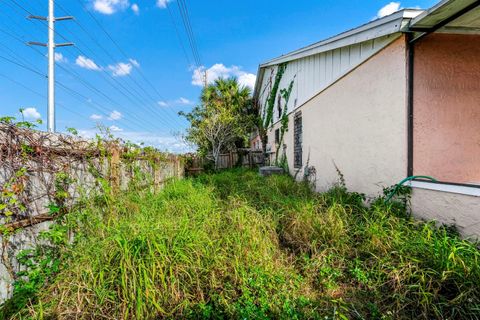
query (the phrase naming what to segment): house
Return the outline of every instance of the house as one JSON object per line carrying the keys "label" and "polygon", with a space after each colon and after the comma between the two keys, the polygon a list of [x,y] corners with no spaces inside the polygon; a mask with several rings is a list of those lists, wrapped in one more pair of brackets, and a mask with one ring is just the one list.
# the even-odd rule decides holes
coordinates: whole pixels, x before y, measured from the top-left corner
{"label": "house", "polygon": [[435,181],[422,178],[411,178],[413,211],[418,217],[436,220],[440,223],[456,225],[464,236],[480,236],[480,1],[468,0],[444,0],[428,10],[403,10],[261,64],[259,68],[254,97],[262,107],[263,116],[269,124],[267,149],[272,150],[271,162],[285,159],[291,173],[299,178],[315,169],[317,190],[325,190],[338,180],[338,170],[343,174],[349,189],[373,196],[379,194],[383,187],[394,185],[406,178],[416,176],[431,176]]}

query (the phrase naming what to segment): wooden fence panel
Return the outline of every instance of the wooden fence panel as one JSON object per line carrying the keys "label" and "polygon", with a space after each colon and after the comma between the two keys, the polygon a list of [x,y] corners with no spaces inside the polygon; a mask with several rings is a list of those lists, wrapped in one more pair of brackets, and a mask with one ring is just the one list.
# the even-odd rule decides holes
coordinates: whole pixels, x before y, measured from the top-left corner
{"label": "wooden fence panel", "polygon": [[[217,167],[218,170],[233,169],[231,168],[239,167],[254,168],[259,166],[264,163],[263,151],[244,149],[240,149],[239,151],[220,154],[218,158]],[[199,157],[193,157],[189,165],[185,166],[185,170],[188,175],[196,175],[204,171],[204,167],[207,162],[208,161],[204,159]]]}

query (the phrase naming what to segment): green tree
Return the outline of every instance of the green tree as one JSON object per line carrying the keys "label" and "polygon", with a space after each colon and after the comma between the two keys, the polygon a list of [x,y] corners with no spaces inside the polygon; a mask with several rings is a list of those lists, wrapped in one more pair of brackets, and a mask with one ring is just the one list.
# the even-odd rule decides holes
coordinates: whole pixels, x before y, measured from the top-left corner
{"label": "green tree", "polygon": [[225,151],[235,149],[239,141],[244,142],[247,140],[253,124],[254,115],[251,111],[251,90],[247,87],[240,85],[235,77],[226,79],[219,78],[202,90],[200,104],[194,108],[190,113],[181,113],[190,123],[190,128],[187,130],[186,139],[197,146],[199,152],[215,163],[215,168],[218,169],[218,159],[220,154]]}

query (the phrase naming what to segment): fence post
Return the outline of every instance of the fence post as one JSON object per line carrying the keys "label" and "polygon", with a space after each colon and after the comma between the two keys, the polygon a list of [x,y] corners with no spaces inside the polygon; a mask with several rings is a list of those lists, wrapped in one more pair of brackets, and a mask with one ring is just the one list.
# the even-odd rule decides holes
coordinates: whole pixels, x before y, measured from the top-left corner
{"label": "fence post", "polygon": [[119,146],[115,146],[111,148],[110,153],[111,154],[110,161],[110,180],[113,192],[117,192],[119,190],[120,186],[120,151],[118,147]]}

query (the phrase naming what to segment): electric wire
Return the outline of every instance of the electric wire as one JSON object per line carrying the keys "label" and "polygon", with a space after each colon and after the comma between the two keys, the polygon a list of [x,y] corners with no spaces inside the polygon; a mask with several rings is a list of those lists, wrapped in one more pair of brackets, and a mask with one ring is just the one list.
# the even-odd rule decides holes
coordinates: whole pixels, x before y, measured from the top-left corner
{"label": "electric wire", "polygon": [[[132,96],[140,101],[140,103],[139,107],[142,108],[141,107],[145,102],[146,101],[142,101],[141,96],[135,96],[135,94],[131,92],[131,90],[118,81],[112,76],[102,68],[101,71],[110,76],[123,90],[118,89],[118,87],[113,87],[128,99],[134,104],[136,104],[136,102],[132,100],[132,98],[126,95],[123,91],[124,90]],[[16,0],[9,0],[11,1],[18,7],[27,13],[31,15],[33,14],[27,9],[23,6],[19,4]],[[55,30],[55,33],[60,36],[60,37],[66,41],[68,41],[68,39],[62,34]],[[73,47],[76,48],[82,55],[87,56],[88,56],[84,51],[77,47]],[[162,118],[158,119],[164,124],[168,127],[168,122],[167,122]],[[159,127],[155,124],[148,120],[145,122],[149,122],[153,127]],[[40,21],[42,22],[49,28],[47,23],[44,21]]]}
{"label": "electric wire", "polygon": [[[123,56],[125,59],[129,60],[130,58],[117,42],[100,22],[85,6],[80,0],[76,1],[81,5],[83,9],[91,18],[102,31],[109,39]],[[142,70],[138,68],[138,72],[142,78],[157,95],[161,100],[166,100],[158,90],[144,74]],[[142,86],[140,86],[136,80],[132,78],[132,81],[138,85],[154,102],[156,104],[157,101],[150,96]],[[171,120],[177,123],[178,126],[182,124],[178,122],[180,117],[170,116],[167,110],[166,114],[171,118]]]}

